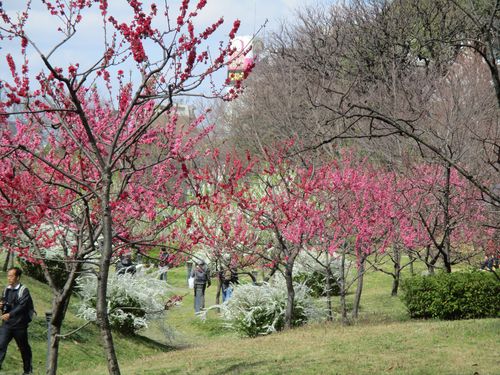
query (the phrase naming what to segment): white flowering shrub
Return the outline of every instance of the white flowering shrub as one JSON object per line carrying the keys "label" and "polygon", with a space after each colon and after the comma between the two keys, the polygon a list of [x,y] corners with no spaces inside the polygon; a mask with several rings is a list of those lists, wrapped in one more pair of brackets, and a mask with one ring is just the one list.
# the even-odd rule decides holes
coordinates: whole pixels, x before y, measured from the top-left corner
{"label": "white flowering shrub", "polygon": [[[326,276],[327,264],[329,267],[332,278],[330,286],[330,295],[338,295],[340,291],[338,280],[340,277],[341,265],[341,260],[330,256],[328,260],[324,254],[319,255],[315,254],[308,254],[300,253],[296,260],[294,270],[294,280],[295,282],[304,284],[310,288],[312,296],[317,298],[327,295],[326,291],[327,287],[326,280]],[[350,261],[346,261],[345,268],[348,269],[350,265]]]}
{"label": "white flowering shrub", "polygon": [[[111,274],[108,281],[107,299],[109,319],[112,327],[126,334],[132,334],[142,328],[146,328],[151,320],[162,317],[166,308],[171,307],[169,303],[175,299],[175,304],[180,303],[180,299],[167,297],[168,291],[165,282],[156,278],[155,274],[141,273],[134,275],[128,273],[123,275]],[[78,309],[78,316],[88,321],[96,321],[96,302],[97,280],[96,276],[85,276],[77,279],[77,289],[81,299]]]}
{"label": "white flowering shrub", "polygon": [[[251,284],[245,284],[236,286],[232,296],[227,302],[213,307],[217,307],[221,309],[221,313],[227,327],[237,332],[243,336],[255,337],[261,335],[265,335],[283,329],[284,325],[287,296],[286,286],[281,280],[271,284],[265,283],[259,286]],[[294,318],[292,324],[296,326],[304,324],[321,316],[321,312],[315,307],[312,299],[309,294],[309,289],[305,286],[297,283],[294,287],[295,291]]]}

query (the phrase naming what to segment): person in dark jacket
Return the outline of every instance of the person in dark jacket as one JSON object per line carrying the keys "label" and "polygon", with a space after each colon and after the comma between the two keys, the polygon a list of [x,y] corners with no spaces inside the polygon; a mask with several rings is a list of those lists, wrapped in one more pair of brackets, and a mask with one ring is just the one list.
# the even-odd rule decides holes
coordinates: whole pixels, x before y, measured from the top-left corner
{"label": "person in dark jacket", "polygon": [[32,374],[32,352],[28,340],[28,327],[33,309],[33,302],[28,289],[20,284],[20,278],[23,271],[19,268],[15,267],[8,270],[7,278],[8,280],[8,285],[4,292],[0,305],[2,313],[1,318],[3,323],[0,329],[0,369],[5,357],[9,343],[14,338],[20,351],[23,362],[23,366],[24,374]]}
{"label": "person in dark jacket", "polygon": [[221,284],[222,298],[223,303],[231,298],[234,286],[239,283],[238,279],[238,275],[236,269],[232,268],[228,268],[219,272],[219,276]]}
{"label": "person in dark jacket", "polygon": [[192,270],[190,276],[194,278],[194,305],[195,313],[199,313],[205,306],[205,289],[211,285],[210,274],[207,266],[203,260],[198,260],[196,266]]}
{"label": "person in dark jacket", "polygon": [[116,265],[116,273],[120,275],[122,275],[126,273],[129,273],[133,275],[136,273],[136,267],[134,263],[132,261],[131,255],[129,254],[121,254],[119,260]]}
{"label": "person in dark jacket", "polygon": [[162,280],[167,281],[167,274],[168,270],[170,267],[170,258],[171,258],[169,254],[165,248],[161,248],[160,250],[159,257],[159,261],[158,265],[160,274],[159,279]]}

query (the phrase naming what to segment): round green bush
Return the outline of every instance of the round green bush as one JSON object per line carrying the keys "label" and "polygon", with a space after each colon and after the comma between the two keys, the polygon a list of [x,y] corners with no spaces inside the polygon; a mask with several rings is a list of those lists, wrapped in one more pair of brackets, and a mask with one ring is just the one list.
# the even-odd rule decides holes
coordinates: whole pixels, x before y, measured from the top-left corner
{"label": "round green bush", "polygon": [[449,320],[495,317],[500,317],[500,283],[493,273],[472,271],[468,272],[440,273],[427,276],[416,276],[403,280],[402,285],[403,294],[402,299],[409,313],[411,318],[433,318]]}

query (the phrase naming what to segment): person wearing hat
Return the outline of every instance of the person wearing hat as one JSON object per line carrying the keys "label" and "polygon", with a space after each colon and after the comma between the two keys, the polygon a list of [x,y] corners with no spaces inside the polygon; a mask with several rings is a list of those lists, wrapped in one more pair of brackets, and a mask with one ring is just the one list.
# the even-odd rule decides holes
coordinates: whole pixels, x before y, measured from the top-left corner
{"label": "person wearing hat", "polygon": [[198,260],[195,267],[191,270],[191,277],[194,278],[194,305],[195,313],[199,313],[205,306],[205,289],[211,285],[210,274],[207,266],[203,260]]}

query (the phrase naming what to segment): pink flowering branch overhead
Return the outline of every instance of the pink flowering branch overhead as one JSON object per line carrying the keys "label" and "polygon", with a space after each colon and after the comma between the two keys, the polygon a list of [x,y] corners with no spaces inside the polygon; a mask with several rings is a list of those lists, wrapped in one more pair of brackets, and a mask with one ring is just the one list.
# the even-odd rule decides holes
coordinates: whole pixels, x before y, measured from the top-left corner
{"label": "pink flowering branch overhead", "polygon": [[[0,231],[13,240],[29,241],[29,245],[15,250],[29,260],[44,262],[44,253],[57,242],[70,251],[65,253],[71,276],[60,293],[64,296],[54,307],[59,328],[80,266],[84,261],[97,265],[99,276],[97,304],[97,321],[100,326],[110,374],[120,373],[107,316],[106,293],[108,275],[113,256],[132,247],[144,251],[160,244],[175,241],[176,225],[197,201],[189,199],[196,196],[196,176],[191,165],[197,154],[198,143],[211,131],[212,126],[202,126],[203,114],[194,120],[180,119],[175,108],[177,96],[194,95],[229,98],[223,94],[224,83],[214,85],[214,73],[226,66],[232,50],[231,43],[239,27],[238,21],[223,35],[223,19],[216,19],[210,26],[199,29],[197,20],[206,6],[206,1],[191,2],[184,0],[179,9],[133,0],[120,2],[127,14],[114,12],[117,1],[96,0],[52,1],[21,3],[22,10],[15,11],[0,4],[0,38],[18,49],[5,57],[11,74],[0,79],[3,94],[0,100],[0,170],[3,175],[1,196],[2,214]],[[93,60],[65,61],[62,57],[73,45],[84,42],[93,44],[100,53]],[[36,6],[50,19],[47,28],[53,27],[56,37],[49,41],[30,31]],[[87,38],[88,23],[98,17],[100,38]],[[196,91],[204,80],[211,82],[213,90],[207,94]],[[219,32],[223,38],[216,52],[209,49],[211,42]],[[58,354],[54,352],[51,369],[55,374]],[[50,226],[52,236],[42,234]]]}

